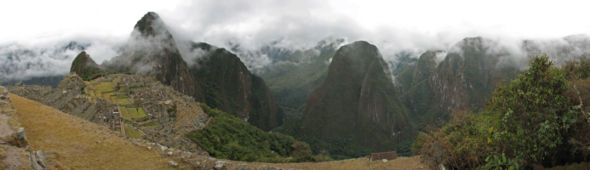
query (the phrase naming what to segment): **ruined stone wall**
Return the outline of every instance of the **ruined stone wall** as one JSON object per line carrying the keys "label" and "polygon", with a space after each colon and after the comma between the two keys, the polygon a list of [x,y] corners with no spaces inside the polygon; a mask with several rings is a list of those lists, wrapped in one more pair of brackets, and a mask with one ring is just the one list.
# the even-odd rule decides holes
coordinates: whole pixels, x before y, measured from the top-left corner
{"label": "ruined stone wall", "polygon": [[30,152],[27,139],[26,140],[25,129],[19,124],[18,120],[15,108],[14,108],[8,95],[8,91],[4,87],[0,86],[0,169],[45,169],[44,156],[43,151]]}

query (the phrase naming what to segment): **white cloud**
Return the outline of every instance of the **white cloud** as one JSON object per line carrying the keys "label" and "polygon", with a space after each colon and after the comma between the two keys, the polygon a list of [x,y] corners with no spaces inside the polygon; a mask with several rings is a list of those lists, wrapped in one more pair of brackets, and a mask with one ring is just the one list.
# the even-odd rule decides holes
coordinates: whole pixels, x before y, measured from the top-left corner
{"label": "white cloud", "polygon": [[[590,5],[585,1],[566,0],[558,1],[532,0],[513,1],[509,0],[449,0],[445,1],[435,0],[391,1],[369,0],[280,0],[170,0],[166,1],[146,0],[121,1],[115,0],[88,1],[66,0],[46,1],[42,0],[13,0],[0,2],[0,20],[3,26],[0,35],[0,44],[20,44],[24,46],[48,48],[59,42],[82,38],[96,43],[87,49],[91,56],[100,63],[116,55],[115,48],[126,41],[137,21],[148,11],[156,11],[171,28],[177,39],[209,42],[214,45],[227,48],[229,42],[239,43],[242,48],[253,49],[280,39],[280,45],[291,48],[299,48],[312,45],[327,37],[345,37],[349,41],[366,40],[378,46],[387,60],[395,60],[394,53],[403,50],[418,51],[431,48],[446,49],[463,38],[473,36],[482,36],[510,44],[522,39],[552,39],[574,34],[590,34],[590,24],[587,20],[586,8]],[[261,63],[268,63],[268,57],[261,56],[257,58],[248,58],[246,64],[259,67]],[[51,71],[62,73],[66,68]]]}

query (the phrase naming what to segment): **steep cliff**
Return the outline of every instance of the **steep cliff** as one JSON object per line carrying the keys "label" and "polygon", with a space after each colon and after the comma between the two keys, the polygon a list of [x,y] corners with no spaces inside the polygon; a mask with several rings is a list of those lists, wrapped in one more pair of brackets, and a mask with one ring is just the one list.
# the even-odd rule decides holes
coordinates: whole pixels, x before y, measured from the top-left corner
{"label": "steep cliff", "polygon": [[[388,67],[375,46],[363,41],[359,41],[343,46],[336,52],[330,65],[327,76],[322,85],[310,94],[305,105],[300,130],[298,136],[309,142],[313,147],[318,148],[324,147],[329,149],[330,154],[338,156],[356,156],[363,153],[390,150],[397,144],[411,137],[413,127],[408,118],[408,112],[400,100],[388,71]],[[337,150],[338,147],[353,147],[348,150]],[[335,148],[334,145],[341,145]],[[349,153],[355,150],[356,153]]]}

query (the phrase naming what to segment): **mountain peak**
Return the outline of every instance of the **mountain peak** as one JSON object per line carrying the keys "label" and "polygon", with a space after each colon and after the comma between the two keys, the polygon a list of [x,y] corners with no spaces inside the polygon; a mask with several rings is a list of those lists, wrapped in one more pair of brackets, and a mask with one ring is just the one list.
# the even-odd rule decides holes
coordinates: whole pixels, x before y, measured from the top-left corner
{"label": "mountain peak", "polygon": [[146,36],[154,36],[159,35],[163,33],[169,34],[166,27],[164,23],[158,14],[154,12],[148,12],[138,21],[134,27],[135,29],[141,33],[141,35]]}
{"label": "mountain peak", "polygon": [[95,78],[104,74],[104,72],[89,55],[84,51],[81,52],[81,53],[77,55],[73,62],[71,67],[70,72],[78,74],[82,79],[87,81]]}
{"label": "mountain peak", "polygon": [[363,74],[371,65],[374,61],[378,61],[382,62],[382,58],[380,53],[377,47],[365,41],[357,41],[352,43],[342,46],[336,53],[333,58],[332,65],[333,69],[344,69],[355,72],[350,76],[355,75],[360,78]]}
{"label": "mountain peak", "polygon": [[[356,41],[347,45],[342,46],[341,50],[344,52],[348,53],[350,52],[354,52],[358,50],[363,50],[360,52],[368,52],[371,54],[367,55],[359,55],[362,56],[367,57],[380,56],[378,48],[374,45],[366,41]],[[358,55],[346,55],[349,56],[360,56]]]}
{"label": "mountain peak", "polygon": [[77,55],[74,60],[72,66],[70,70],[70,72],[78,72],[84,68],[90,66],[94,67],[98,67],[98,66],[94,60],[92,60],[92,59],[89,54],[88,54],[84,51],[83,51]]}
{"label": "mountain peak", "polygon": [[[309,142],[316,146],[336,140],[343,136],[350,138],[343,145],[359,150],[382,151],[389,150],[398,142],[409,139],[413,125],[408,120],[407,110],[395,92],[395,87],[387,72],[388,68],[377,47],[365,41],[357,41],[340,47],[335,53],[328,69],[328,73],[321,86],[309,94],[303,109],[301,132],[308,136],[316,137],[319,142]],[[330,154],[345,156],[356,156],[336,150],[329,150]],[[383,139],[389,143],[379,143],[368,139]],[[402,130],[404,134],[398,135]]]}

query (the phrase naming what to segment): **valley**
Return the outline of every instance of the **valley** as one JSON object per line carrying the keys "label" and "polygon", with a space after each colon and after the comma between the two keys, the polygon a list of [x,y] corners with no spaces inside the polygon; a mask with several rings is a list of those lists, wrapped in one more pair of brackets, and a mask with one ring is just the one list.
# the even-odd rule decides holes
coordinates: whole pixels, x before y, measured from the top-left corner
{"label": "valley", "polygon": [[[229,1],[225,3],[181,0],[165,7],[158,5],[158,13],[144,7],[152,2],[144,2],[116,17],[90,10],[53,18],[57,20],[95,14],[92,18],[78,18],[76,26],[33,39],[27,37],[0,41],[0,169],[240,169],[272,170],[315,169],[585,169],[590,161],[590,36],[583,34],[558,34],[550,36],[525,36],[529,31],[505,35],[513,27],[486,28],[497,34],[457,28],[464,26],[450,21],[480,15],[470,9],[485,11],[483,7],[459,9],[460,15],[433,21],[429,18],[447,15],[451,10],[440,11],[434,16],[430,8],[411,9],[411,12],[429,15],[412,22],[443,26],[454,31],[439,32],[441,28],[405,27],[410,21],[390,16],[375,16],[364,7],[379,4],[389,13],[403,10],[379,3],[358,4],[346,2],[250,2]],[[27,21],[22,23],[41,23],[43,27],[35,26],[30,32],[54,24]],[[561,27],[561,25],[539,25],[538,30]],[[407,10],[401,17],[414,20]],[[94,36],[86,36],[92,24]],[[485,17],[479,20],[494,22],[493,18]]]}

